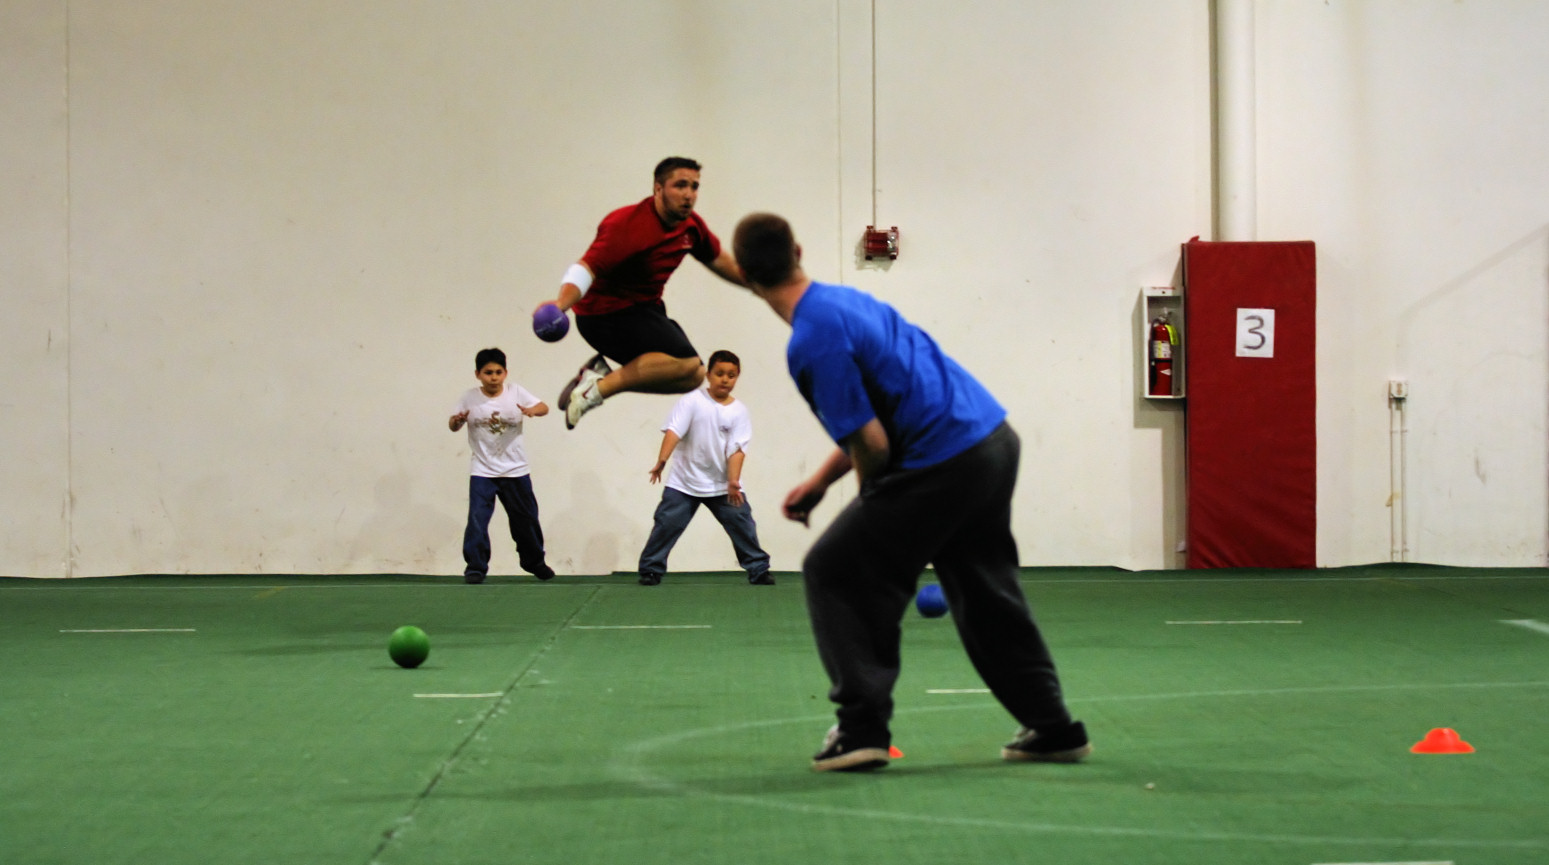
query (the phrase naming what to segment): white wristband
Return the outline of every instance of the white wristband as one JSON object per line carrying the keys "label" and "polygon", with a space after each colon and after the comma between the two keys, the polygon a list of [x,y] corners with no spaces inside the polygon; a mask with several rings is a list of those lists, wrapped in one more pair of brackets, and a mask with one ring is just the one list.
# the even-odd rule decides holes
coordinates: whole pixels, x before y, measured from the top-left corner
{"label": "white wristband", "polygon": [[593,276],[585,267],[578,263],[570,264],[561,283],[574,285],[579,289],[581,296],[585,296],[593,282]]}

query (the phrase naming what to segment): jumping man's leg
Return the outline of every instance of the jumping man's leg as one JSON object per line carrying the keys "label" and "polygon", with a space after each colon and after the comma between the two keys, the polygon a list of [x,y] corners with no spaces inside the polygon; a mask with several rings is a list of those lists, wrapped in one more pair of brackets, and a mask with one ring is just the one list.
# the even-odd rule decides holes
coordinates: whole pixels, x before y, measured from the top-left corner
{"label": "jumping man's leg", "polygon": [[663,304],[643,304],[604,314],[577,316],[576,326],[587,343],[601,355],[623,362],[623,367],[615,370],[587,363],[561,394],[557,407],[565,413],[567,428],[573,428],[582,416],[615,394],[622,392],[665,394],[688,393],[702,383],[705,373],[697,352],[679,325],[667,317]]}
{"label": "jumping man's leg", "polygon": [[686,393],[698,387],[704,380],[705,372],[702,362],[698,357],[677,358],[661,352],[647,352],[604,377],[598,384],[604,400],[619,392],[634,392],[660,394]]}

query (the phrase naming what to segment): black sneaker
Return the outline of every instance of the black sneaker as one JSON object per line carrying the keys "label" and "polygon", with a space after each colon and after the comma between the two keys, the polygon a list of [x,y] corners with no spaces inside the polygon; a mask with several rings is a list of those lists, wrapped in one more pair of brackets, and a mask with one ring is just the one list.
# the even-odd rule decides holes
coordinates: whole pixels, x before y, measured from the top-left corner
{"label": "black sneaker", "polygon": [[472,573],[465,573],[464,578],[466,583],[471,585],[482,584],[486,578],[484,574]]}
{"label": "black sneaker", "polygon": [[555,577],[556,573],[551,567],[544,565],[538,571],[534,572],[534,576],[541,581],[546,581],[551,580]]}
{"label": "black sneaker", "polygon": [[749,584],[757,586],[772,585],[776,584],[775,578],[769,572],[765,572],[756,576],[750,576],[748,580]]}
{"label": "black sneaker", "polygon": [[823,747],[812,759],[812,770],[817,772],[832,771],[869,771],[887,766],[890,761],[888,746],[862,746],[847,742],[836,724],[826,734]]}
{"label": "black sneaker", "polygon": [[638,583],[643,586],[656,586],[660,584],[662,579],[660,575],[641,574],[638,579]]}
{"label": "black sneaker", "polygon": [[1014,739],[1003,747],[1001,754],[1004,760],[1067,763],[1077,763],[1086,758],[1093,750],[1083,724],[1077,720],[1063,728],[1044,733],[1024,727],[1019,730]]}

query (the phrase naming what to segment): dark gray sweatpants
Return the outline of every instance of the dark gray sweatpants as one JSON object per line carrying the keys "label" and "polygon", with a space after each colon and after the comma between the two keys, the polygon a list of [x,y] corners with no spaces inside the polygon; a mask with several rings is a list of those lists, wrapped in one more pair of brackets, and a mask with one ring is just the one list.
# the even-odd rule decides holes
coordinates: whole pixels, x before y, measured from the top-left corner
{"label": "dark gray sweatpants", "polygon": [[1019,585],[1019,557],[1011,528],[1011,501],[1019,465],[1020,439],[1008,424],[1004,424],[971,449],[931,467],[893,472],[865,485],[814,544],[802,562],[807,603],[820,658],[831,680],[830,699],[837,704],[838,723],[846,739],[861,746],[888,746],[893,705],[892,691],[899,674],[901,621],[915,594],[918,578],[928,564],[933,564],[966,652],[988,688],[1018,722],[1033,729],[1063,726],[1071,721],[1054,664]]}

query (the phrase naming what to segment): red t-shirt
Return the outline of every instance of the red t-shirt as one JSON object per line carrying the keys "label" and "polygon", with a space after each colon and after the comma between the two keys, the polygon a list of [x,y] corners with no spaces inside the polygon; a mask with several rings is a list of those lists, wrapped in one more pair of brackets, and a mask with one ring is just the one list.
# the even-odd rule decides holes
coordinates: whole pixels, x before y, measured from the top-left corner
{"label": "red t-shirt", "polygon": [[589,291],[572,309],[578,315],[591,315],[615,311],[636,305],[660,301],[667,280],[689,253],[705,264],[713,262],[721,253],[720,242],[699,214],[694,213],[671,229],[664,228],[654,206],[654,198],[648,197],[636,204],[617,209],[606,216],[599,225],[596,238],[581,259],[593,271],[594,281]]}

